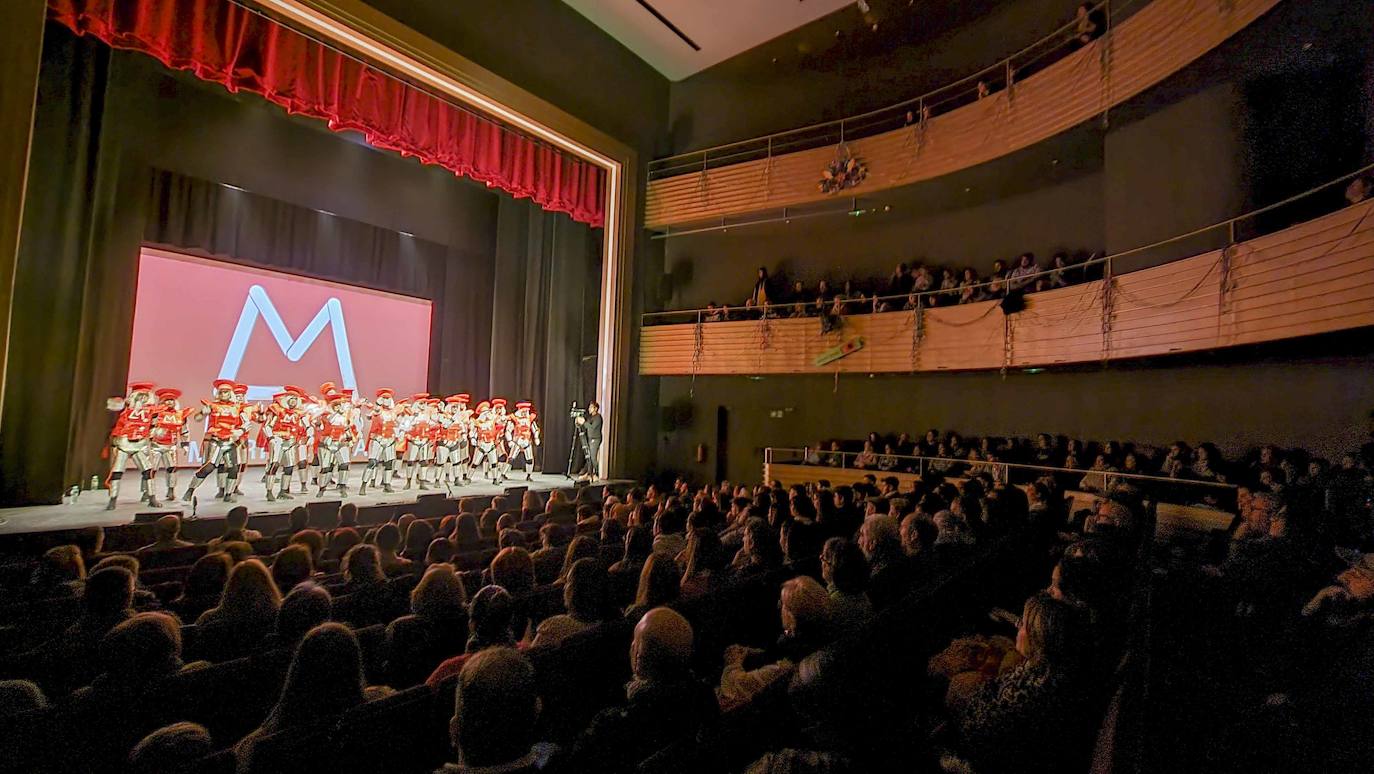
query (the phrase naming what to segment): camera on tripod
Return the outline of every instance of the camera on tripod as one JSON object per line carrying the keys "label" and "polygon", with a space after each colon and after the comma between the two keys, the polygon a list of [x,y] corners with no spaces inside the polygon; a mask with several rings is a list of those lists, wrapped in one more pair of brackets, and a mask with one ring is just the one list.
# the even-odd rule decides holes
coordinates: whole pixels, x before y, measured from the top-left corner
{"label": "camera on tripod", "polygon": [[569,413],[569,418],[574,420],[585,417],[587,414],[587,409],[584,407],[579,407],[577,402],[573,400]]}

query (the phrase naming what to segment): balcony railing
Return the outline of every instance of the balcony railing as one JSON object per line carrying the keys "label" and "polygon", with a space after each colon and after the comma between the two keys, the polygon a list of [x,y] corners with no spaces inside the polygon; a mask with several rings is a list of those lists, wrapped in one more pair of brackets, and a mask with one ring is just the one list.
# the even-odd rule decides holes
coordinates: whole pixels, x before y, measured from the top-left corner
{"label": "balcony railing", "polygon": [[[817,318],[789,317],[792,307],[739,308],[748,319],[710,323],[708,308],[643,314],[640,345],[640,373],[662,375],[936,371],[1042,366],[1141,357],[1241,345],[1374,325],[1374,200],[1284,227],[1329,204],[1351,178],[1368,173],[1374,164],[1272,205],[1177,237],[1073,266],[1071,272],[1100,272],[1101,278],[1059,289],[1024,294],[1024,309],[1005,309],[999,299],[949,306],[943,290],[863,300],[863,310],[849,306],[823,330]],[[1122,268],[1165,259],[1201,242],[1225,246],[1144,269],[1124,272]]]}

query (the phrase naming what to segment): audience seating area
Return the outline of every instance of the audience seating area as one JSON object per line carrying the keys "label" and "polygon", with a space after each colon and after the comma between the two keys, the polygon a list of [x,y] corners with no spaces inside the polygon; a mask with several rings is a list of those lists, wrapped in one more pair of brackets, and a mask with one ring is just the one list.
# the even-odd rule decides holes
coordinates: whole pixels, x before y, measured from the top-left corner
{"label": "audience seating area", "polygon": [[[0,611],[5,727],[0,767],[8,771],[431,771],[476,742],[450,737],[456,690],[486,674],[483,654],[516,647],[530,667],[542,710],[510,734],[543,743],[552,771],[738,772],[806,755],[852,771],[1139,771],[1152,731],[1142,719],[1157,697],[1156,653],[1179,644],[1154,610],[1161,595],[1175,607],[1184,586],[1226,615],[1231,636],[1254,636],[1252,616],[1293,616],[1323,581],[1336,583],[1306,604],[1328,617],[1374,599],[1351,573],[1370,573],[1359,558],[1345,571],[1325,546],[1371,547],[1368,507],[1354,532],[1299,488],[1239,490],[1239,518],[1205,542],[1157,552],[1153,524],[1162,506],[1134,487],[1089,495],[1064,490],[1050,473],[1016,487],[979,468],[956,478],[928,469],[905,483],[710,485],[560,491],[546,504],[537,496],[447,502],[444,516],[401,514],[364,526],[348,506],[314,516],[300,508],[278,534],[257,538],[245,515],[218,522],[222,534],[208,542],[177,546],[179,521],[171,516],[153,527],[160,547],[139,548],[146,525],[52,537],[75,542],[11,552],[4,577],[8,601]],[[262,590],[278,581],[286,600],[270,603],[264,630],[225,616],[255,582]],[[690,626],[689,650],[673,650],[674,672],[653,639],[667,614]],[[1211,694],[1215,704],[1256,723],[1249,692]],[[1320,715],[1320,701],[1294,695],[1286,723]],[[208,595],[197,578],[206,563],[234,566]],[[1341,480],[1360,493],[1374,491],[1363,459]],[[1285,577],[1295,584],[1266,602],[1262,591]],[[1335,648],[1313,621],[1299,635]],[[1260,674],[1282,688],[1287,674],[1274,667]],[[1260,468],[1283,470],[1269,447]],[[710,695],[710,711],[686,698]],[[386,572],[368,585],[367,567]],[[350,645],[323,650],[332,637]],[[179,733],[200,741],[170,744]]]}

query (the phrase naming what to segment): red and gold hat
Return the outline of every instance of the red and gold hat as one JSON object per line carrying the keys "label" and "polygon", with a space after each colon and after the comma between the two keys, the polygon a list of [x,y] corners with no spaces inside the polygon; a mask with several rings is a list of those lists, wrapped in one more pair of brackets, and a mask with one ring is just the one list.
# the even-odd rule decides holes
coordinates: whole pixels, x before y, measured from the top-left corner
{"label": "red and gold hat", "polygon": [[506,399],[502,398],[493,398],[491,401],[491,406],[494,408],[501,407],[505,407],[507,403]]}
{"label": "red and gold hat", "polygon": [[380,399],[384,397],[394,399],[394,390],[391,388],[381,388],[376,391],[376,398]]}
{"label": "red and gold hat", "polygon": [[232,380],[222,379],[217,379],[212,383],[215,391],[218,391],[224,389],[234,390],[236,385]]}
{"label": "red and gold hat", "polygon": [[419,402],[427,400],[429,397],[429,393],[425,392],[419,392],[421,393],[416,393],[411,396],[410,400],[414,402]]}
{"label": "red and gold hat", "polygon": [[532,408],[532,403],[529,401],[519,401],[515,404],[516,410],[527,409]]}
{"label": "red and gold hat", "polygon": [[460,393],[452,397],[452,399],[465,404],[470,403],[471,399],[470,394],[466,393]]}
{"label": "red and gold hat", "polygon": [[488,401],[482,401],[476,405],[476,411],[480,413],[489,410],[491,406]]}
{"label": "red and gold hat", "polygon": [[327,395],[337,391],[337,386],[332,382],[327,381],[327,382],[321,384],[318,392],[322,395]]}
{"label": "red and gold hat", "polygon": [[178,389],[169,387],[165,388],[159,389],[156,392],[156,396],[158,400],[174,400],[179,399],[182,395],[182,391]]}
{"label": "red and gold hat", "polygon": [[238,383],[234,383],[232,388],[234,393],[237,395],[246,395],[248,391],[248,387],[246,384]]}
{"label": "red and gold hat", "polygon": [[306,397],[306,391],[300,387],[292,385],[287,385],[282,389],[287,393],[302,398]]}
{"label": "red and gold hat", "polygon": [[128,389],[129,393],[138,392],[145,392],[152,391],[155,386],[153,382],[138,381],[140,382],[130,382]]}

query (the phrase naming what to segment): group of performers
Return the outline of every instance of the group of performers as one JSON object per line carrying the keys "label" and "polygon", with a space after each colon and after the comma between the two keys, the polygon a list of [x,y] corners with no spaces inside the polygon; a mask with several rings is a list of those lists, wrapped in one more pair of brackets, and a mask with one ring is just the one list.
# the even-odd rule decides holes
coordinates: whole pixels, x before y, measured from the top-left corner
{"label": "group of performers", "polygon": [[439,398],[422,393],[397,400],[393,389],[379,389],[371,402],[328,382],[313,396],[297,386],[284,386],[266,406],[247,402],[247,386],[223,379],[214,381],[212,397],[195,406],[181,406],[181,391],[144,382],[131,383],[126,397],[110,399],[108,408],[119,413],[110,437],[109,510],[116,507],[124,470],[132,463],[140,472],[141,501],[160,508],[156,492],[157,472],[166,471],[166,500],[176,500],[178,450],[190,448],[190,423],[205,421],[201,464],[181,498],[189,503],[205,480],[214,473],[218,487],[216,498],[232,503],[241,490],[250,442],[267,452],[265,479],[267,500],[292,499],[292,478],[299,482],[299,494],[308,494],[308,482],[317,488],[317,498],[332,488],[346,498],[353,451],[362,440],[368,458],[357,493],[364,496],[370,486],[391,494],[397,475],[404,477],[404,489],[451,489],[472,483],[476,476],[495,485],[507,480],[515,462],[520,461],[529,481],[542,435],[532,403],[520,400],[509,414],[505,398],[493,398],[471,407],[468,393]]}

